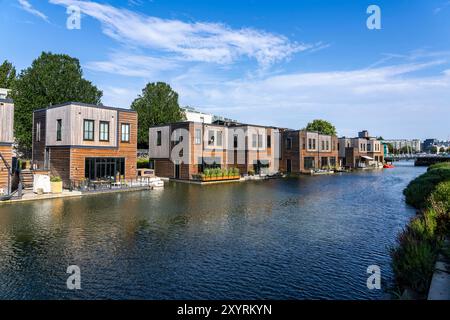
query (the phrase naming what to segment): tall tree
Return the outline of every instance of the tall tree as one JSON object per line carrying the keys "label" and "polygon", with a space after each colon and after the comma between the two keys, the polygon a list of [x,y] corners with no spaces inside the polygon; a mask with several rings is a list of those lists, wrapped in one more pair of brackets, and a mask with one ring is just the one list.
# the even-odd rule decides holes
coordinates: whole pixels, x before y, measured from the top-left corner
{"label": "tall tree", "polygon": [[16,77],[16,71],[14,66],[9,61],[5,60],[0,66],[0,88],[3,88],[10,89]]}
{"label": "tall tree", "polygon": [[323,120],[316,119],[318,120],[314,120],[307,125],[306,130],[309,131],[313,131],[328,135],[337,135],[337,132],[335,126],[333,126],[330,122]]}
{"label": "tall tree", "polygon": [[184,114],[181,109],[178,102],[178,93],[173,90],[169,85],[163,82],[159,82],[155,83],[150,83],[142,90],[142,94],[138,96],[138,98],[134,100],[130,108],[138,113],[138,144],[140,148],[148,148],[149,130],[151,126],[169,123],[184,120]]}
{"label": "tall tree", "polygon": [[32,140],[32,118],[34,110],[57,104],[63,103],[71,101],[93,104],[100,104],[103,93],[95,86],[91,82],[84,79],[79,60],[64,54],[55,54],[43,52],[40,57],[33,61],[32,66],[22,71],[13,84],[11,95],[15,104],[15,135],[18,146],[18,151],[22,153],[26,156],[30,155]]}

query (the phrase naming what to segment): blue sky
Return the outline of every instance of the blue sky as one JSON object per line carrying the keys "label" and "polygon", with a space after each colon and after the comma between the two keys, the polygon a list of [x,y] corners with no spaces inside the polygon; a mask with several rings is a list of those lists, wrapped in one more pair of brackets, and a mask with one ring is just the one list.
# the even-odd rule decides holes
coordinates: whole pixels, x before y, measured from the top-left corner
{"label": "blue sky", "polygon": [[[103,104],[127,108],[147,82],[166,81],[180,94],[180,104],[247,122],[300,129],[315,118],[327,119],[335,124],[340,135],[353,136],[361,129],[367,129],[374,135],[381,135],[386,138],[429,138],[450,139],[450,0],[331,1],[207,0],[186,1],[140,0],[106,1],[46,0],[0,0],[0,39],[4,40],[0,52],[0,60],[9,59],[20,70],[27,67],[43,51],[68,54],[80,59],[86,77],[104,91]],[[81,30],[66,29],[66,7],[77,5],[82,11]],[[376,3],[381,9],[381,30],[370,30],[366,27],[367,7]]]}

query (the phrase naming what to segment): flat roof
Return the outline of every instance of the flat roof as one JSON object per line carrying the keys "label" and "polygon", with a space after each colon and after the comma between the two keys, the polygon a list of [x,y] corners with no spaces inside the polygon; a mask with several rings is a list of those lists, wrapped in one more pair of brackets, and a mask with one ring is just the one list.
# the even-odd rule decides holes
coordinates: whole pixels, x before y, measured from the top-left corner
{"label": "flat roof", "polygon": [[201,124],[210,126],[227,127],[227,128],[232,127],[246,127],[244,126],[255,127],[268,128],[275,129],[279,129],[281,128],[271,126],[255,125],[251,124],[239,123],[230,123],[230,125],[220,124],[191,121],[182,121],[178,122],[174,122],[163,124],[151,126],[148,128],[162,127],[172,125],[177,125],[193,123],[196,124]]}
{"label": "flat roof", "polygon": [[35,110],[34,112],[42,111],[56,108],[68,106],[72,105],[79,106],[95,108],[102,109],[114,110],[124,112],[136,113],[136,111],[129,109],[120,108],[107,106],[101,105],[89,104],[78,102],[66,102],[66,103],[54,105],[51,105],[47,107]]}
{"label": "flat roof", "polygon": [[12,99],[6,98],[7,99],[0,98],[0,103],[14,103]]}

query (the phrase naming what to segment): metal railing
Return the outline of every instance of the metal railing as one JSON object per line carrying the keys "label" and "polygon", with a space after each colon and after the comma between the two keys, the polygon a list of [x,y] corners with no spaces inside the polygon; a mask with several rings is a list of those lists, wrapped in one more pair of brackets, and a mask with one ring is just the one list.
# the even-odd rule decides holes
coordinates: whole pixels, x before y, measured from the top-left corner
{"label": "metal railing", "polygon": [[141,188],[149,188],[155,186],[156,181],[155,178],[140,177],[135,179],[123,179],[115,181],[113,180],[89,180],[75,181],[71,180],[68,186],[65,186],[70,190],[85,192],[102,192],[116,190],[121,190]]}

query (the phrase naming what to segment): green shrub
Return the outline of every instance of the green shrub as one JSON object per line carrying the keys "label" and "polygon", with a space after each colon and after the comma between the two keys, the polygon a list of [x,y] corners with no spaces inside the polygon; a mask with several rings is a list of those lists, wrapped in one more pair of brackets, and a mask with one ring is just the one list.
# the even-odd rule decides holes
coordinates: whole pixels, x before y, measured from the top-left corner
{"label": "green shrub", "polygon": [[140,169],[147,169],[151,168],[149,166],[149,159],[138,159],[137,162],[137,168]]}
{"label": "green shrub", "polygon": [[426,204],[426,201],[439,183],[446,181],[450,181],[450,168],[439,167],[428,171],[410,182],[404,191],[405,198],[407,203],[417,208],[424,208]]}
{"label": "green shrub", "polygon": [[443,208],[446,213],[450,213],[450,181],[445,181],[438,184],[433,192],[432,192],[430,201],[432,201],[440,203],[443,207]]}
{"label": "green shrub", "polygon": [[54,176],[50,178],[50,181],[53,182],[62,182],[62,181],[61,177],[57,176]]}
{"label": "green shrub", "polygon": [[422,294],[427,292],[433,274],[435,261],[437,256],[437,249],[427,241],[417,241],[412,234],[409,234],[406,230],[406,234],[401,235],[401,245],[391,251],[392,264],[397,283],[403,288],[408,287]]}
{"label": "green shrub", "polygon": [[446,168],[450,169],[450,162],[440,162],[442,163],[437,163],[432,165],[428,167],[427,171],[430,171],[434,169],[443,168],[445,169]]}

